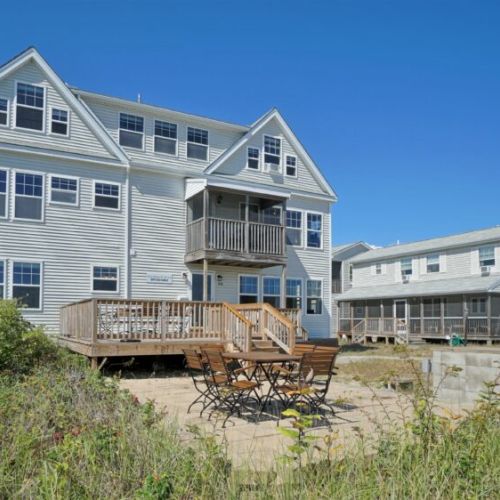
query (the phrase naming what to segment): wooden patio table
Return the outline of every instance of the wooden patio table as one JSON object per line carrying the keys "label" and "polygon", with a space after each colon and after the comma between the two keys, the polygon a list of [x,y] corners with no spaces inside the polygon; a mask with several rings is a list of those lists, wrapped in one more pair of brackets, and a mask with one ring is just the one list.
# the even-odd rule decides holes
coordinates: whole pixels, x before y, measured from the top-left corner
{"label": "wooden patio table", "polygon": [[[270,386],[268,391],[264,398],[263,398],[259,415],[268,403],[276,390],[275,386],[280,374],[277,370],[273,375],[272,365],[279,363],[283,364],[293,362],[301,361],[301,356],[278,353],[274,352],[256,351],[250,351],[248,352],[226,352],[222,354],[224,358],[229,359],[244,361],[255,364],[258,369],[263,373]],[[255,378],[258,371],[257,368],[254,373]]]}

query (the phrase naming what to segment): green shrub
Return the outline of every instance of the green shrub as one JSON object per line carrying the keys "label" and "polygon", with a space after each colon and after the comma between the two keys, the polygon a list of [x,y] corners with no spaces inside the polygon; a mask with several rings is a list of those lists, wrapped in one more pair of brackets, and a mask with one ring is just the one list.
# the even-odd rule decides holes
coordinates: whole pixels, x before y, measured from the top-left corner
{"label": "green shrub", "polygon": [[44,334],[42,329],[38,327],[34,327],[22,317],[21,311],[16,306],[15,301],[4,300],[0,300],[0,371],[8,371],[18,374],[27,373],[41,363],[45,364],[54,361],[58,356],[59,351],[55,344]]}

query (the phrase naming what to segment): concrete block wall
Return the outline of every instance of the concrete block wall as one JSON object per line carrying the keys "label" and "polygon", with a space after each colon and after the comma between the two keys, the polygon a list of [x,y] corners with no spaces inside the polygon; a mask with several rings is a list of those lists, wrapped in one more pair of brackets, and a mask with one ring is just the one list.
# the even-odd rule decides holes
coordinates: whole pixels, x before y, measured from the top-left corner
{"label": "concrete block wall", "polygon": [[[432,370],[434,389],[437,390],[438,399],[443,402],[459,405],[471,405],[478,399],[479,395],[485,388],[484,383],[495,381],[500,373],[500,349],[478,349],[473,351],[457,349],[453,351],[434,351],[432,361]],[[454,366],[461,369],[453,375],[446,375],[447,371]]]}

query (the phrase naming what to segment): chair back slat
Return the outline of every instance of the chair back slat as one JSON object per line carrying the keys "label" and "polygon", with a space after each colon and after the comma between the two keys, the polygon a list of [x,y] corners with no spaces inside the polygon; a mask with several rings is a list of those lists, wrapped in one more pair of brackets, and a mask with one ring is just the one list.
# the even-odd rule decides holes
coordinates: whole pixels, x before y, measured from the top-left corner
{"label": "chair back slat", "polygon": [[300,356],[304,354],[305,353],[314,351],[316,347],[314,344],[296,344],[294,347],[293,351],[293,355]]}
{"label": "chair back slat", "polygon": [[186,367],[191,370],[202,371],[204,370],[204,367],[200,353],[195,350],[187,349],[183,349],[184,354],[186,362]]}
{"label": "chair back slat", "polygon": [[210,370],[212,374],[221,373],[227,375],[228,371],[226,362],[220,351],[216,350],[204,350],[203,354],[207,360]]}
{"label": "chair back slat", "polygon": [[303,376],[307,376],[312,371],[314,377],[319,376],[330,376],[332,372],[337,352],[331,351],[316,350],[304,354],[301,363],[300,371]]}
{"label": "chair back slat", "polygon": [[221,353],[225,351],[225,346],[222,344],[214,344],[201,349],[201,354],[203,362],[208,364],[208,359],[206,355],[206,352],[217,352]]}

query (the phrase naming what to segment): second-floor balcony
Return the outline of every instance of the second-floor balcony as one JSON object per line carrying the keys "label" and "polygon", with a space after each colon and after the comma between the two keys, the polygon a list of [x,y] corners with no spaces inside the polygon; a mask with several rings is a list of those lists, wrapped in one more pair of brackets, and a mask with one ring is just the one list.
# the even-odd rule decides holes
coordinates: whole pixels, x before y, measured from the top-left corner
{"label": "second-floor balcony", "polygon": [[213,263],[232,265],[243,265],[247,267],[267,267],[286,263],[285,220],[286,206],[284,197],[278,197],[275,193],[263,191],[244,192],[234,187],[205,186],[204,189],[187,199],[186,262],[191,263],[206,260]]}

